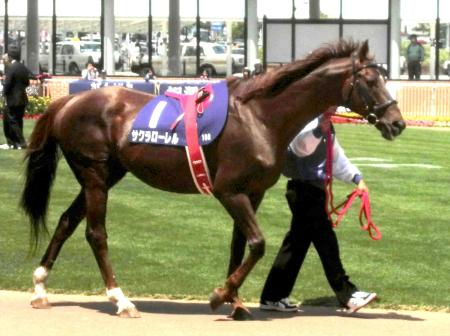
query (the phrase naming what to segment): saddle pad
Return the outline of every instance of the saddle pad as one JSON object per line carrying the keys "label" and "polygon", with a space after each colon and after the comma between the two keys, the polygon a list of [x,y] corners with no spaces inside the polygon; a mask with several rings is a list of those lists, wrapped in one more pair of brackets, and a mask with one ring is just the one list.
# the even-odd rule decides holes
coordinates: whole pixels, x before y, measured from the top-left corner
{"label": "saddle pad", "polygon": [[[179,99],[161,95],[154,98],[139,111],[133,123],[128,139],[132,143],[142,143],[168,145],[182,146],[186,146],[186,136],[184,118],[179,118],[183,112]],[[228,89],[225,80],[214,84],[210,84],[206,87],[210,93],[207,106],[203,112],[197,116],[199,145],[201,146],[209,144],[219,135],[223,128],[227,117],[228,101]]]}

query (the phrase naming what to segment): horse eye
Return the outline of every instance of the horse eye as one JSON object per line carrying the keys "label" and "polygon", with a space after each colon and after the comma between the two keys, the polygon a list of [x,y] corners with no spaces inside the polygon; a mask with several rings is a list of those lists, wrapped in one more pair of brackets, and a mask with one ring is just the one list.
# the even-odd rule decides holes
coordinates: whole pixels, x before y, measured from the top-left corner
{"label": "horse eye", "polygon": [[378,78],[374,76],[370,75],[365,75],[367,76],[361,75],[361,82],[365,83],[366,86],[370,88],[374,87],[376,84],[378,80]]}
{"label": "horse eye", "polygon": [[377,84],[378,80],[378,78],[369,78],[367,81],[368,86],[371,87],[375,86]]}
{"label": "horse eye", "polygon": [[377,71],[374,71],[374,72],[367,75],[365,79],[368,86],[371,87],[375,86],[378,82],[380,79],[384,84],[385,80],[385,76],[384,78],[381,73]]}

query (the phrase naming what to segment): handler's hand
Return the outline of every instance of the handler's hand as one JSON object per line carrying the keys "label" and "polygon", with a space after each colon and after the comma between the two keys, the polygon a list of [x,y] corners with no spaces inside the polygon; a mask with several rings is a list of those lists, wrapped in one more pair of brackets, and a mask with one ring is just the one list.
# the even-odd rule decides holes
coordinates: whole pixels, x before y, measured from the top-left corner
{"label": "handler's hand", "polygon": [[361,179],[358,184],[357,188],[362,191],[368,191],[368,188],[365,183],[363,179]]}

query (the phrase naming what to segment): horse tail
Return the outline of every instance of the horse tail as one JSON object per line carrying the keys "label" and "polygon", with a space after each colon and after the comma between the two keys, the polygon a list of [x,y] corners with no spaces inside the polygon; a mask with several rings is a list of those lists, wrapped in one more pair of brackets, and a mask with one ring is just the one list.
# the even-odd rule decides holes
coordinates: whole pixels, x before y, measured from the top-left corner
{"label": "horse tail", "polygon": [[46,112],[37,122],[31,135],[26,155],[24,160],[25,164],[25,183],[21,198],[20,205],[30,220],[31,230],[30,243],[30,247],[35,249],[39,241],[40,232],[49,233],[46,224],[46,217],[50,194],[51,187],[54,180],[59,157],[58,152],[58,145],[56,139],[51,136],[55,113],[72,97],[68,96],[60,99],[49,105]]}

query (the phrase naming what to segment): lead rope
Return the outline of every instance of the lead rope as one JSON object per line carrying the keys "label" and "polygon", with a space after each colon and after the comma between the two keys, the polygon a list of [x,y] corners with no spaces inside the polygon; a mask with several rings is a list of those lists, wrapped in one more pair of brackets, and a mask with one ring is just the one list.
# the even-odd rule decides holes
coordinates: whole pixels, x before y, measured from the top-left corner
{"label": "lead rope", "polygon": [[[334,198],[332,188],[332,175],[333,153],[333,147],[331,127],[329,127],[326,137],[327,144],[326,145],[326,170],[325,183],[326,205],[326,211],[334,229],[339,224],[343,217],[349,209],[356,198],[359,197],[361,201],[359,216],[360,225],[362,230],[368,231],[369,235],[373,240],[377,240],[381,239],[382,235],[377,226],[372,222],[371,215],[371,210],[369,194],[367,190],[362,190],[355,188],[352,193],[348,195],[346,200],[334,207]],[[338,217],[333,221],[333,215]],[[364,225],[363,215],[365,219],[365,223]]]}

